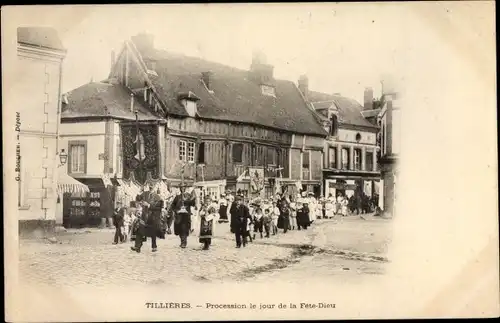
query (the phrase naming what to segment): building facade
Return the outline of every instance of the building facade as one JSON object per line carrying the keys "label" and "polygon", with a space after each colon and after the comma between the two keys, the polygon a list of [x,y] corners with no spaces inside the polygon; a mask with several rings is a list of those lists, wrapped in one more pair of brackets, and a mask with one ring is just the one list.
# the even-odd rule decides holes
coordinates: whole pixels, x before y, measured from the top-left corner
{"label": "building facade", "polygon": [[401,129],[401,119],[400,94],[393,87],[383,83],[383,106],[378,116],[381,127],[379,138],[381,148],[380,153],[380,159],[382,182],[382,191],[381,207],[386,214],[393,216],[395,213],[398,170],[397,164],[400,151]]}
{"label": "building facade", "polygon": [[[266,62],[264,55],[255,53],[249,70],[241,70],[196,58],[175,54],[155,48],[153,36],[141,33],[125,44],[112,68],[109,79],[116,80],[140,98],[148,107],[164,116],[167,121],[166,127],[158,131],[159,150],[164,152],[158,163],[153,166],[158,169],[157,176],[164,178],[174,186],[183,180],[217,197],[224,189],[239,190],[247,194],[270,195],[276,190],[288,190],[294,194],[297,187],[319,193],[321,189],[322,149],[325,133],[314,112],[308,106],[293,82],[275,79],[273,73],[273,66]],[[131,172],[138,173],[131,163],[124,167],[125,176]]]}
{"label": "building facade", "polygon": [[[121,187],[127,193],[146,182],[161,183],[173,188],[183,183],[200,188],[202,193],[218,198],[225,190],[240,191],[250,197],[272,195],[277,191],[295,194],[300,190],[308,190],[320,196],[322,188],[323,156],[324,140],[327,135],[316,112],[311,108],[293,82],[274,78],[272,65],[267,64],[263,55],[255,54],[249,70],[242,70],[216,63],[172,53],[155,48],[152,35],[140,34],[125,42],[118,55],[112,54],[112,65],[108,80],[85,85],[68,93],[62,119],[64,144],[69,153],[67,173],[92,187],[91,177],[102,183],[101,174],[110,179],[111,185]],[[134,117],[136,108],[140,110],[136,121]]]}
{"label": "building facade", "polygon": [[43,234],[51,234],[54,230],[57,199],[57,186],[60,148],[58,144],[62,64],[66,52],[55,30],[49,28],[33,27],[19,27],[17,31],[17,67],[23,81],[12,85],[11,89],[14,93],[15,106],[11,107],[17,112],[19,138],[18,143],[18,164],[16,168],[18,184],[19,231],[20,236],[28,235],[36,231]]}
{"label": "building facade", "polygon": [[[380,178],[380,172],[378,167],[377,154],[378,150],[377,141],[378,126],[370,122],[363,116],[362,112],[370,109],[369,105],[364,107],[354,100],[337,94],[332,95],[308,90],[308,79],[304,75],[299,81],[299,88],[323,121],[323,125],[328,134],[324,144],[323,178],[324,182],[323,186],[325,196],[336,196],[341,195],[352,196],[356,191],[363,192],[370,197],[377,197]],[[372,98],[366,98],[367,94],[365,91],[365,101],[373,102],[373,92],[371,92]]]}
{"label": "building facade", "polygon": [[[102,225],[102,218],[110,218],[117,201],[127,205],[133,200],[141,187],[138,182],[133,179],[123,182],[123,156],[122,127],[128,130],[131,123],[134,127],[136,119],[141,123],[142,127],[164,127],[162,119],[150,111],[126,89],[118,85],[105,82],[92,82],[73,90],[63,96],[60,134],[60,146],[68,152],[68,161],[64,168],[67,175],[88,186],[90,192],[81,196],[67,196],[62,218],[64,226]],[[126,138],[132,143],[135,138]],[[77,206],[84,204],[86,208]],[[80,220],[73,220],[78,216]]]}

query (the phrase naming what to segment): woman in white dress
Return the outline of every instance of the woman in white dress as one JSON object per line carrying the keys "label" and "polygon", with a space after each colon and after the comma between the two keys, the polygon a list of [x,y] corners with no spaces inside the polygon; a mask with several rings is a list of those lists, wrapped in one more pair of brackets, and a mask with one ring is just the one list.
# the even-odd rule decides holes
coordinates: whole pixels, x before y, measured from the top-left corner
{"label": "woman in white dress", "polygon": [[348,199],[345,197],[343,197],[341,203],[341,210],[342,216],[347,216],[348,214]]}
{"label": "woman in white dress", "polygon": [[335,215],[334,210],[334,202],[332,202],[331,194],[330,196],[325,202],[325,214],[326,218],[330,219],[334,218]]}

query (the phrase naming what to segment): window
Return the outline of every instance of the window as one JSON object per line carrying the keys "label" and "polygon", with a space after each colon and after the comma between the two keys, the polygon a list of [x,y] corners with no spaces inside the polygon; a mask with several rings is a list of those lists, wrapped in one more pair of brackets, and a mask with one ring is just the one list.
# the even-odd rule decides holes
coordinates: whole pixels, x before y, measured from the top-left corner
{"label": "window", "polygon": [[337,117],[336,115],[332,115],[330,121],[331,121],[330,130],[330,135],[332,136],[336,136],[337,134],[337,130],[338,126],[337,121]]}
{"label": "window", "polygon": [[209,186],[205,188],[205,196],[209,196],[214,200],[218,200],[219,198],[219,187],[217,186]]}
{"label": "window", "polygon": [[275,88],[271,86],[265,85],[261,85],[261,90],[263,95],[265,95],[275,97]]}
{"label": "window", "polygon": [[304,153],[303,151],[302,164],[302,179],[307,180],[311,179],[310,178],[310,173],[309,169],[310,163],[310,153],[309,151],[305,151]]}
{"label": "window", "polygon": [[302,167],[305,168],[309,169],[309,151],[307,151],[303,152],[303,154]]}
{"label": "window", "polygon": [[199,144],[198,149],[197,162],[200,164],[204,164],[205,162],[205,144],[206,143],[202,142],[200,143]]}
{"label": "window", "polygon": [[276,152],[274,148],[270,147],[268,147],[267,150],[267,164],[270,165],[276,165]]}
{"label": "window", "polygon": [[195,143],[193,142],[188,142],[187,159],[188,162],[194,162],[195,156]]}
{"label": "window", "polygon": [[76,174],[82,174],[86,173],[86,149],[87,147],[86,142],[78,141],[70,141],[68,145],[69,147],[69,164],[68,162],[69,169],[69,173]]}
{"label": "window", "polygon": [[366,163],[365,161],[366,166],[366,170],[369,171],[375,171],[375,169],[373,169],[373,152],[369,151],[368,151],[366,153]]}
{"label": "window", "polygon": [[382,121],[381,138],[381,151],[382,155],[385,155],[385,123],[383,122]]}
{"label": "window", "polygon": [[361,170],[362,160],[362,153],[361,149],[354,149],[354,169],[357,170]]}
{"label": "window", "polygon": [[328,162],[329,168],[333,169],[337,168],[337,151],[336,147],[330,147],[329,150],[329,158]]}
{"label": "window", "polygon": [[187,112],[190,117],[195,117],[197,112],[197,104],[195,101],[187,100],[183,100],[183,103],[185,108]]}
{"label": "window", "polygon": [[348,148],[342,148],[341,157],[342,157],[341,160],[342,163],[341,168],[345,170],[345,169],[349,169],[349,152]]}
{"label": "window", "polygon": [[123,168],[122,170],[123,165],[121,141],[119,137],[117,139],[117,158],[116,173],[121,176]]}
{"label": "window", "polygon": [[232,147],[232,158],[234,163],[242,163],[243,148],[243,144],[239,143],[235,143]]}
{"label": "window", "polygon": [[179,160],[184,161],[186,161],[187,151],[187,145],[186,141],[182,141],[182,139],[179,143]]}

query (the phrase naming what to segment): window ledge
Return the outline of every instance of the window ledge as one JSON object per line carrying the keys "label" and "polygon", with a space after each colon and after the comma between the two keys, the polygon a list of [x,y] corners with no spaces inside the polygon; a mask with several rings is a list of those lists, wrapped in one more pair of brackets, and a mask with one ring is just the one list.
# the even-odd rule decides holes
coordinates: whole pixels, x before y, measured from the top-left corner
{"label": "window ledge", "polygon": [[28,210],[30,209],[30,205],[21,205],[23,206],[18,206],[18,210]]}

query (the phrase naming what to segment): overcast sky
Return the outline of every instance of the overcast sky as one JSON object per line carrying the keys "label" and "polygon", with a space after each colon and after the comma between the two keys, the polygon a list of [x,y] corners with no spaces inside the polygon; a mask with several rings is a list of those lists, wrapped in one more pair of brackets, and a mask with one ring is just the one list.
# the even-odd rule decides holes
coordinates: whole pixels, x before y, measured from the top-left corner
{"label": "overcast sky", "polygon": [[146,31],[155,35],[155,45],[160,48],[200,57],[244,69],[249,69],[253,50],[262,50],[266,55],[269,63],[275,66],[275,77],[297,81],[301,74],[308,74],[311,89],[329,93],[339,93],[362,101],[364,86],[372,86],[377,97],[380,91],[380,78],[382,74],[391,74],[401,71],[402,58],[408,47],[408,41],[404,29],[414,17],[403,6],[390,4],[293,4],[289,5],[275,4],[258,5],[242,4],[227,5],[155,5],[129,6],[59,7],[45,14],[32,17],[26,24],[50,25],[57,28],[68,53],[64,65],[63,90],[68,91],[93,79],[97,81],[106,77],[109,71],[111,50],[119,50],[124,40],[141,31]]}

